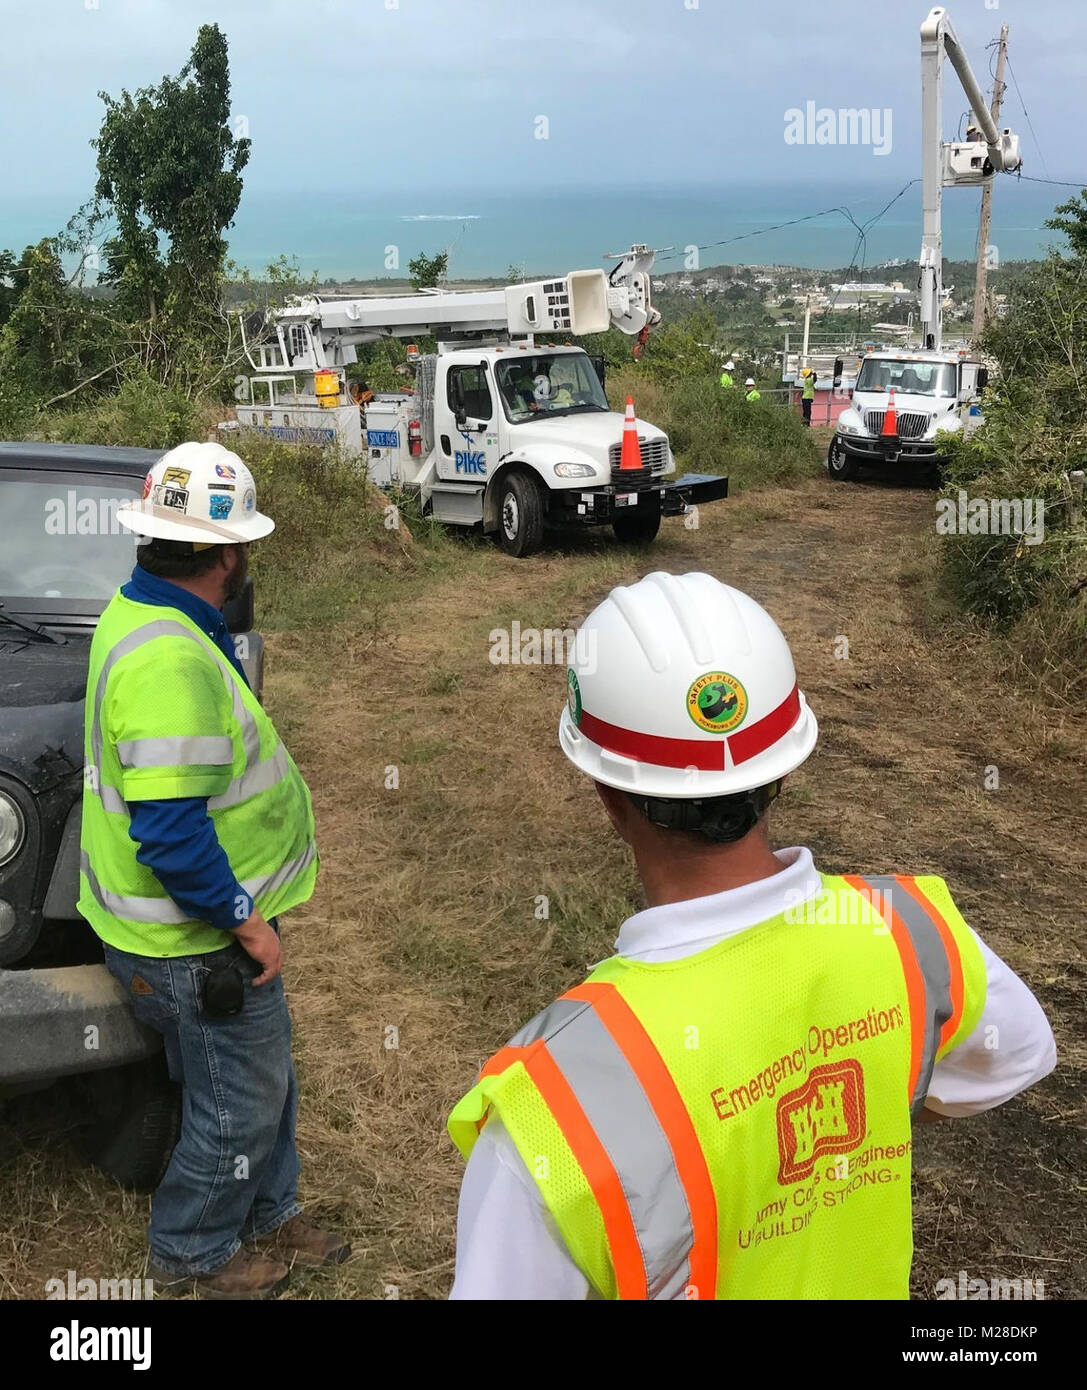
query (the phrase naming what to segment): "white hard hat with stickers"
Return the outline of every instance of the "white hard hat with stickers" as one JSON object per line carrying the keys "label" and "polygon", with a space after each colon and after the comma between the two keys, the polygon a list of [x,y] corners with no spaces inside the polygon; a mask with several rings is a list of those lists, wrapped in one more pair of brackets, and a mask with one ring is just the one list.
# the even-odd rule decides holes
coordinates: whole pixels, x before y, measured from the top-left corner
{"label": "white hard hat with stickers", "polygon": [[771,616],[749,596],[703,572],[677,576],[657,572],[628,587],[617,587],[588,617],[578,633],[568,677],[568,702],[560,719],[559,743],[571,762],[597,781],[635,794],[674,799],[724,797],[768,786],[799,766],[810,754],[817,739],[817,722],[797,684],[793,661],[785,638]]}
{"label": "white hard hat with stickers", "polygon": [[173,448],[154,464],[146,476],[142,500],[117,510],[117,519],[126,528],[144,537],[191,543],[197,545],[245,543],[267,536],[274,528],[274,521],[257,511],[255,482],[248,468],[236,454],[215,442],[188,442]]}

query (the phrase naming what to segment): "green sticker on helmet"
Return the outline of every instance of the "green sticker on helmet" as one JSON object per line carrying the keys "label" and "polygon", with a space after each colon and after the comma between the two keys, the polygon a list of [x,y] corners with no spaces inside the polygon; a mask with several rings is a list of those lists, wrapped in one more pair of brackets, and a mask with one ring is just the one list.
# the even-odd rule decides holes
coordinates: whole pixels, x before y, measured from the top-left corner
{"label": "green sticker on helmet", "polygon": [[744,687],[736,678],[724,672],[716,671],[702,675],[690,686],[687,697],[687,708],[690,718],[703,730],[716,733],[728,733],[742,723],[747,713],[748,701]]}
{"label": "green sticker on helmet", "polygon": [[580,688],[577,676],[573,668],[568,668],[568,692],[567,703],[570,716],[576,727],[580,725],[582,710],[582,704]]}

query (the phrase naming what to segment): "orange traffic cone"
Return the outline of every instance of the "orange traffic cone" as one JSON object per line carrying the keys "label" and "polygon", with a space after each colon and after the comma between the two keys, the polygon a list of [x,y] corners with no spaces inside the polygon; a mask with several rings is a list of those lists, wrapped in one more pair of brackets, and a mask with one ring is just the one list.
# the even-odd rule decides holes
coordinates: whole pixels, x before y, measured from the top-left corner
{"label": "orange traffic cone", "polygon": [[896,436],[898,432],[897,427],[897,415],[894,398],[894,387],[889,389],[889,398],[881,432],[881,436]]}
{"label": "orange traffic cone", "polygon": [[628,395],[626,403],[620,462],[620,470],[640,470],[643,466],[638,435],[633,399]]}

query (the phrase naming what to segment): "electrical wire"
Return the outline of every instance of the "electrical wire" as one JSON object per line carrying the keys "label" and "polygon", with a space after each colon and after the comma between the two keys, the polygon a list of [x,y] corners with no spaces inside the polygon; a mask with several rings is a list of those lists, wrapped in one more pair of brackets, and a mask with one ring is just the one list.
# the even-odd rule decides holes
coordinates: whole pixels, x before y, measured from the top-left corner
{"label": "electrical wire", "polygon": [[1006,59],[1008,70],[1013,82],[1021,106],[1037,150],[1044,171],[1048,178],[1049,171],[1030,117],[1022,97],[1019,85],[1009,57]]}

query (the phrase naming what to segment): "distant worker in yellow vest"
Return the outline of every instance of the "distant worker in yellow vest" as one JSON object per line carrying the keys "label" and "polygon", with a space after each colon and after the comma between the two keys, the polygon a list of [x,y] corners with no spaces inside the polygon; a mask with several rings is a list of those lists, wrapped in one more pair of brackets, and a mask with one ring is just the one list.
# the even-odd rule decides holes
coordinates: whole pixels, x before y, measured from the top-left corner
{"label": "distant worker in yellow vest", "polygon": [[802,372],[802,383],[801,398],[803,422],[804,426],[810,428],[815,391],[816,375],[812,369],[805,367]]}
{"label": "distant worker in yellow vest", "polygon": [[454,1299],[906,1299],[912,1254],[911,1179],[912,1125],[923,1116],[967,1116],[999,1105],[1046,1074],[1056,1064],[1052,1033],[1033,994],[966,925],[939,876],[821,874],[806,848],[772,850],[767,815],[784,782],[817,745],[817,720],[798,687],[790,650],[772,618],[753,599],[705,574],[654,574],[614,592],[589,615],[578,637],[558,739],[569,760],[591,779],[615,831],[632,849],[648,906],[622,923],[614,955],[527,1024],[488,1063],[449,1119],[450,1134],[468,1161],[460,1198]]}
{"label": "distant worker in yellow vest", "polygon": [[761,393],[757,390],[754,379],[750,377],[745,380],[745,400],[749,402],[756,402],[761,400]]}
{"label": "distant worker in yellow vest", "polygon": [[735,370],[735,362],[730,358],[725,364],[719,379],[719,385],[725,389],[730,389],[734,388],[734,380],[732,374]]}
{"label": "distant worker in yellow vest", "polygon": [[249,544],[271,533],[275,523],[257,510],[254,479],[240,457],[216,443],[186,443],[166,453],[148,472],[142,500],[117,512],[121,524],[141,537],[132,577],[106,606],[91,643],[87,692],[79,908],[103,942],[106,966],[122,986],[135,1017],[162,1036],[169,1076],[181,1088],[182,1116],[178,1140],[151,1203],[149,1273],[159,1294],[193,1291],[218,1300],[272,1297],[287,1283],[289,1265],[338,1263],[351,1252],[345,1241],[308,1223],[298,1203],[297,1096],[277,918],[312,896],[317,870],[313,812],[307,786],[249,685],[220,609],[245,585]]}

